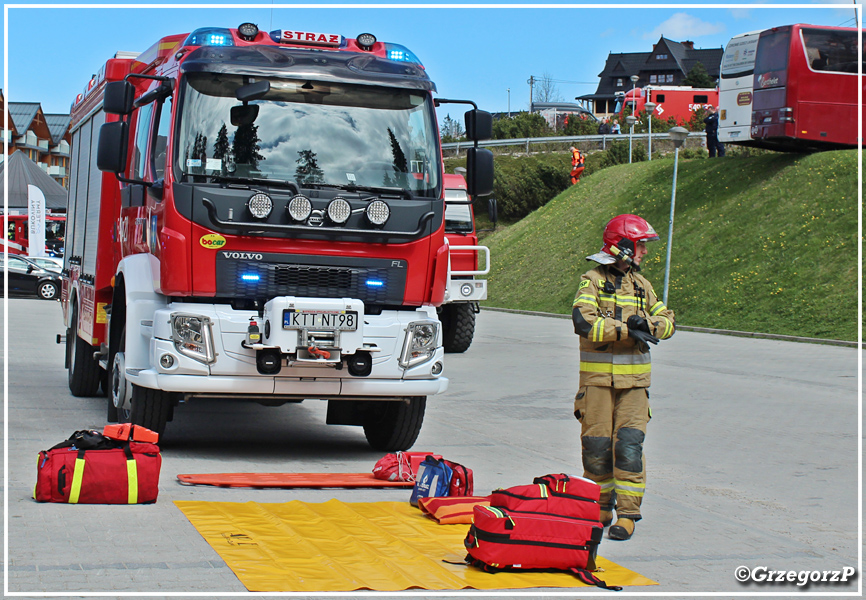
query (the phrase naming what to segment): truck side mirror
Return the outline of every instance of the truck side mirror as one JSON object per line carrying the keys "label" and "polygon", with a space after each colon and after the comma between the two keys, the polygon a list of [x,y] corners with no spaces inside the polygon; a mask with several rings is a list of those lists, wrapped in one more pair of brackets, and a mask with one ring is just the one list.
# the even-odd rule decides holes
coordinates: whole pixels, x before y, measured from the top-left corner
{"label": "truck side mirror", "polygon": [[493,154],[490,150],[475,148],[468,148],[467,153],[467,193],[472,197],[489,195],[493,192],[494,170],[494,163]]}
{"label": "truck side mirror", "polygon": [[116,121],[104,124],[100,127],[97,151],[97,166],[99,170],[114,173],[121,173],[125,171],[127,159],[128,125],[125,121]]}
{"label": "truck side mirror", "polygon": [[467,139],[475,141],[479,141],[492,138],[492,115],[487,112],[476,109],[465,112],[465,126]]}
{"label": "truck side mirror", "polygon": [[133,109],[135,90],[133,85],[127,81],[119,81],[106,83],[104,94],[103,103],[103,108],[106,113],[121,115],[127,115],[131,113]]}
{"label": "truck side mirror", "polygon": [[492,197],[488,199],[488,215],[489,219],[495,226],[497,222],[498,218],[498,210],[496,198]]}

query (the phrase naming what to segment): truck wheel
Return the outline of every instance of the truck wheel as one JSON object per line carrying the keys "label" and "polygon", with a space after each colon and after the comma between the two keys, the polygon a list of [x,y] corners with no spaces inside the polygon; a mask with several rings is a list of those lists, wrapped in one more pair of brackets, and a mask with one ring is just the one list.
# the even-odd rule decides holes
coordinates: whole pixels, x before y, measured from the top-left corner
{"label": "truck wheel", "polygon": [[78,311],[77,304],[74,304],[70,324],[71,326],[67,332],[66,341],[66,346],[68,370],[68,386],[73,396],[80,397],[88,397],[97,395],[100,383],[101,369],[98,362],[94,358],[94,348],[83,340],[77,335],[78,325]]}
{"label": "truck wheel", "polygon": [[109,371],[107,385],[107,421],[111,423],[118,422],[120,410],[125,410],[128,416],[131,409],[131,385],[125,378],[125,327],[124,325],[117,347],[110,350],[109,355]]}
{"label": "truck wheel", "polygon": [[463,353],[469,348],[473,340],[475,325],[475,312],[472,304],[467,302],[448,304],[443,307],[443,344],[445,352],[452,353]]}
{"label": "truck wheel", "polygon": [[157,433],[162,436],[165,430],[167,422],[172,411],[172,405],[173,399],[171,393],[161,390],[145,388],[131,383],[131,407],[127,410],[122,408],[118,409],[118,418],[120,422],[140,425]]}
{"label": "truck wheel", "polygon": [[375,401],[365,415],[363,429],[368,442],[373,449],[388,452],[409,450],[415,442],[420,432],[426,406],[426,396],[408,398],[408,402],[400,401]]}

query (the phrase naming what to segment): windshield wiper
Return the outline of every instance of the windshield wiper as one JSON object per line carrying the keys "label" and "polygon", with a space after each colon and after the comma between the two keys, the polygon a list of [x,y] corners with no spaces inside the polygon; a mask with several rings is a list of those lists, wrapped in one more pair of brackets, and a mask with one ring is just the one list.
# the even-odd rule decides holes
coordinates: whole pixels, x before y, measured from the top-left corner
{"label": "windshield wiper", "polygon": [[299,189],[296,183],[288,180],[253,177],[240,177],[216,175],[209,176],[212,180],[227,183],[247,183],[275,187],[282,187],[292,189],[297,193]]}
{"label": "windshield wiper", "polygon": [[351,192],[363,191],[384,194],[396,194],[401,195],[409,199],[413,197],[412,193],[408,189],[396,187],[375,186],[357,185],[352,183],[346,184],[334,184],[319,182],[311,182],[302,184],[309,187],[316,187],[316,186],[343,190]]}

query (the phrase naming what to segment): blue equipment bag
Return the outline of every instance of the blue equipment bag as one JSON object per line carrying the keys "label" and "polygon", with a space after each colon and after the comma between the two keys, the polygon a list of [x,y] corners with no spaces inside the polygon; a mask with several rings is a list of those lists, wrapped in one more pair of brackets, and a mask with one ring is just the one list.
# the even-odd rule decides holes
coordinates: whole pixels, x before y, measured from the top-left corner
{"label": "blue equipment bag", "polygon": [[451,468],[441,459],[438,460],[428,455],[420,465],[417,472],[414,487],[410,499],[410,503],[414,506],[418,506],[418,499],[422,497],[439,497],[448,496],[450,483],[453,472]]}

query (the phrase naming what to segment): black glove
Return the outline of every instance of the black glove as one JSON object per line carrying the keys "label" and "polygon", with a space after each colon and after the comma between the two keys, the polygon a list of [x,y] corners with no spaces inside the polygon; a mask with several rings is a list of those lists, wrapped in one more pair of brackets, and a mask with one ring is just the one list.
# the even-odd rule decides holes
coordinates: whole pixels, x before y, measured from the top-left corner
{"label": "black glove", "polygon": [[635,340],[639,348],[645,352],[649,349],[648,343],[658,344],[659,339],[651,334],[649,328],[648,324],[645,319],[637,315],[632,315],[627,319],[628,335]]}

